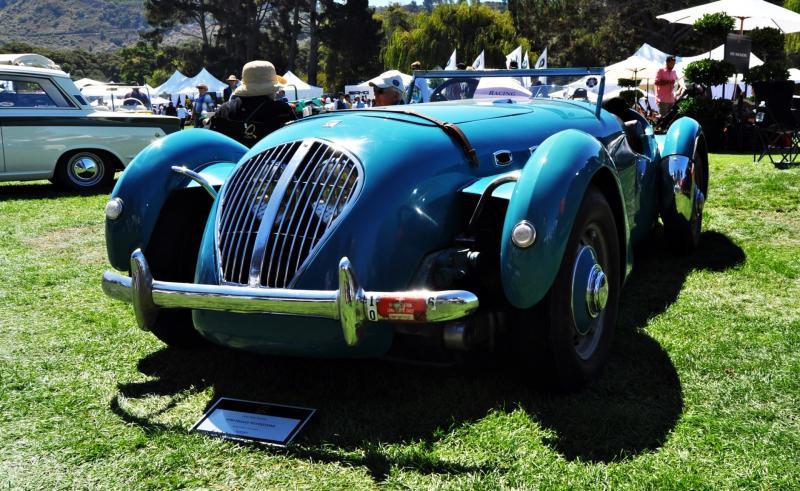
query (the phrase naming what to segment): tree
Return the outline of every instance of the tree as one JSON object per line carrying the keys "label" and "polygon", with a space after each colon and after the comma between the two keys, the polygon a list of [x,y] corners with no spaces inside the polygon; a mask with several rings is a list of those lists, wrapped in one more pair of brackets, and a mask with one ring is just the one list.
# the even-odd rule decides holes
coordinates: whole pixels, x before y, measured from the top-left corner
{"label": "tree", "polygon": [[120,71],[120,78],[122,82],[127,83],[137,82],[142,84],[147,82],[146,78],[150,77],[156,68],[156,50],[151,46],[141,41],[132,46],[121,49],[118,53],[121,60]]}
{"label": "tree", "polygon": [[634,52],[642,43],[646,42],[663,51],[676,54],[693,54],[700,46],[690,27],[655,19],[659,14],[698,3],[691,0],[670,1],[668,6],[655,0],[641,0],[634,2],[623,0],[614,0],[577,2],[569,0],[508,0],[508,8],[519,35],[527,37],[535,49],[548,48],[549,66],[601,66],[616,62]]}
{"label": "tree", "polygon": [[435,7],[431,14],[421,13],[415,19],[414,27],[409,30],[396,29],[385,49],[383,62],[386,68],[398,68],[407,70],[413,61],[418,60],[427,68],[444,65],[454,48],[458,51],[459,60],[468,64],[484,50],[487,66],[502,66],[506,54],[521,44],[525,50],[529,48],[528,40],[518,36],[514,28],[511,16],[507,13],[501,13],[487,6],[462,4],[442,5]]}
{"label": "tree", "polygon": [[381,70],[379,57],[382,41],[381,22],[374,18],[374,9],[368,7],[368,0],[348,0],[344,5],[331,0],[324,0],[326,14],[324,23],[320,27],[320,38],[325,46],[323,53],[327,88],[333,90],[350,82],[355,82],[372,77]]}

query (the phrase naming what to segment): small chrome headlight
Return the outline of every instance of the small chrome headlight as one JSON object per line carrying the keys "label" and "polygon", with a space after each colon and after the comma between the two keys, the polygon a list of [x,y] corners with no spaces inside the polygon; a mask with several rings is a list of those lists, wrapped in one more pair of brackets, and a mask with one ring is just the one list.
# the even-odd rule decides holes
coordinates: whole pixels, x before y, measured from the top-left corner
{"label": "small chrome headlight", "polygon": [[119,197],[110,199],[105,206],[105,215],[107,219],[113,220],[117,219],[122,213],[123,209],[123,202]]}
{"label": "small chrome headlight", "polygon": [[512,241],[517,247],[524,248],[530,247],[536,241],[536,231],[533,224],[524,219],[515,225],[512,231],[511,237]]}

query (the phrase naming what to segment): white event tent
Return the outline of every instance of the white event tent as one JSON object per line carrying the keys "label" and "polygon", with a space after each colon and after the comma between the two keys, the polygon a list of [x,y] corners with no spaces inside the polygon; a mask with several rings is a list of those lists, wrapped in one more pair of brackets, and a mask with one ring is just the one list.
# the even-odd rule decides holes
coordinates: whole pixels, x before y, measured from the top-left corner
{"label": "white event tent", "polygon": [[792,68],[790,69],[789,70],[789,77],[788,79],[793,81],[797,84],[798,83],[800,83],[800,69]]}
{"label": "white event tent", "polygon": [[153,89],[153,93],[157,95],[170,94],[174,91],[188,78],[178,70],[174,70],[176,71],[161,85]]}
{"label": "white event tent", "polygon": [[310,85],[298,77],[290,71],[287,71],[283,76],[287,83],[285,87],[286,97],[290,100],[312,99],[321,96],[323,92],[323,88]]}
{"label": "white event tent", "polygon": [[198,94],[197,85],[203,82],[208,88],[209,92],[216,93],[219,99],[227,85],[227,83],[221,81],[208,72],[204,67],[196,76],[185,80],[170,94],[174,97],[177,95],[185,96],[187,95],[193,98]]}
{"label": "white event tent", "polygon": [[[606,98],[620,90],[618,83],[618,78],[638,78],[641,82],[640,87],[653,92],[655,76],[658,69],[665,66],[666,58],[670,55],[645,43],[630,57],[622,61],[606,67],[606,84],[604,92]],[[724,60],[724,45],[721,45],[711,51],[697,55],[688,57],[675,56],[676,61],[675,70],[682,80],[685,67],[691,62],[708,58],[716,60]],[[569,85],[573,88],[584,88],[591,92],[596,93],[600,85],[587,85],[588,80],[592,77],[585,77]],[[753,68],[764,63],[756,55],[751,53],[749,67]],[[724,93],[728,96],[732,95],[734,79],[732,78],[725,86]],[[723,92],[722,85],[711,88],[714,97],[721,97]],[[736,78],[741,83],[741,73]]]}

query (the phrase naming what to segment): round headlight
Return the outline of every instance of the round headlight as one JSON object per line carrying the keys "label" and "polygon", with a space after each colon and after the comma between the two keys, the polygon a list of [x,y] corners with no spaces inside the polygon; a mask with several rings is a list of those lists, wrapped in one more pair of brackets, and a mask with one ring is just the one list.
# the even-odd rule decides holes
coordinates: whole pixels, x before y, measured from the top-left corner
{"label": "round headlight", "polygon": [[536,241],[536,231],[533,225],[525,219],[515,225],[512,231],[511,237],[512,241],[517,247],[524,248],[530,247]]}
{"label": "round headlight", "polygon": [[122,213],[123,209],[123,201],[119,198],[113,198],[109,200],[105,206],[105,215],[107,219],[113,220],[117,219]]}

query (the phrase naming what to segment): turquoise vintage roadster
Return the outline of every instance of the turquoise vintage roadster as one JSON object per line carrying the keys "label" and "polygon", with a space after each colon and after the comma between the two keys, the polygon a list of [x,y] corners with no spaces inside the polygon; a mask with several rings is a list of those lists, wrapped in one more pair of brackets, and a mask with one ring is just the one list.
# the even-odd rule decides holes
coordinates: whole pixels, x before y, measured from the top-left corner
{"label": "turquoise vintage roadster", "polygon": [[[132,303],[138,325],[171,345],[188,345],[202,339],[234,348],[280,355],[326,357],[426,356],[475,350],[511,349],[523,363],[560,386],[576,387],[598,375],[610,352],[622,286],[633,265],[632,246],[650,233],[661,217],[665,236],[679,251],[690,251],[698,242],[708,182],[707,151],[701,127],[689,117],[676,121],[665,135],[656,137],[647,121],[617,98],[602,103],[603,69],[549,69],[545,70],[417,72],[414,87],[426,82],[440,102],[335,112],[299,120],[267,136],[251,149],[210,130],[189,130],[170,135],[144,149],[122,175],[106,207],[106,239],[110,264],[123,273],[105,272],[102,285],[108,296]],[[591,75],[599,79],[598,101],[560,99],[556,90],[533,98],[496,92],[479,98],[480,80],[491,77],[549,77],[550,81]]]}

